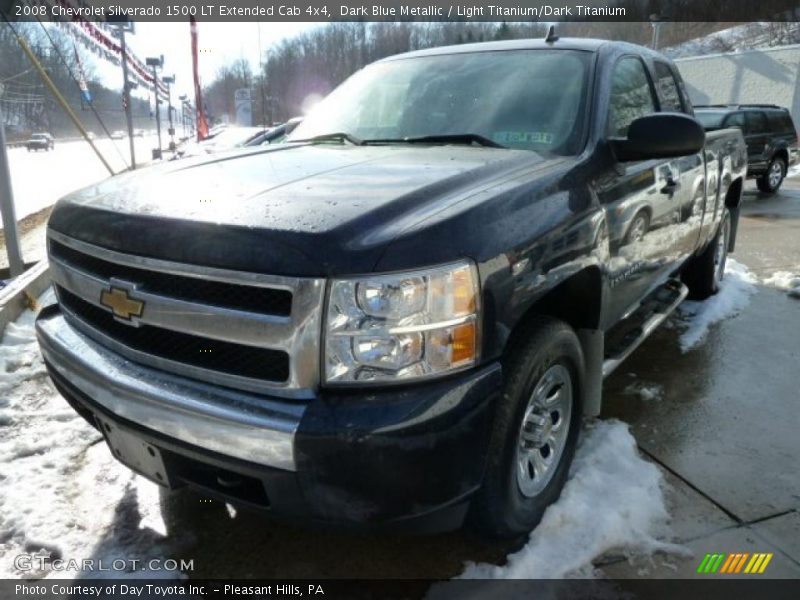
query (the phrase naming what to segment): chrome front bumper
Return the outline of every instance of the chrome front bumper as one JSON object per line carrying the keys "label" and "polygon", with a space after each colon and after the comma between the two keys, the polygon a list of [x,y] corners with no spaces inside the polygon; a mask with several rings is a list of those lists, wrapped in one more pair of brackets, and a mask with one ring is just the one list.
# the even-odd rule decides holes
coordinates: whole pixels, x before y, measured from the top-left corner
{"label": "chrome front bumper", "polygon": [[50,367],[98,405],[115,415],[177,440],[225,455],[266,466],[295,471],[294,437],[306,405],[213,386],[142,366],[111,352],[75,330],[55,307],[48,307],[37,320],[36,329],[42,354]]}

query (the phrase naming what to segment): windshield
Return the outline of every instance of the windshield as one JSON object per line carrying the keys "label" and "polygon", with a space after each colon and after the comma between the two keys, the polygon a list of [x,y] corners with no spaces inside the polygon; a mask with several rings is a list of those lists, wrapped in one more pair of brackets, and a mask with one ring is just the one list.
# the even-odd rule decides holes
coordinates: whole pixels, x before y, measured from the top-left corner
{"label": "windshield", "polygon": [[695,111],[695,117],[705,129],[709,129],[720,128],[724,119],[728,112],[724,111]]}
{"label": "windshield", "polygon": [[288,141],[298,141],[334,133],[345,133],[357,140],[397,140],[444,136],[479,136],[505,147],[565,155],[579,153],[583,146],[583,126],[591,53],[561,50],[521,50],[427,56],[376,63],[353,75],[321,102],[291,135]]}

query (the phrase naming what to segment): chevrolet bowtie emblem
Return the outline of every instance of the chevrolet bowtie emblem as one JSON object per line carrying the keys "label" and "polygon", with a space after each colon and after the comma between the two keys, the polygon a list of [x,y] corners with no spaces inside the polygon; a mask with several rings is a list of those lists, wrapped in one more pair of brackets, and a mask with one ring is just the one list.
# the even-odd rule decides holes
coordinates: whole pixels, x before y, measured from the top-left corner
{"label": "chevrolet bowtie emblem", "polygon": [[141,317],[142,315],[145,303],[131,298],[126,290],[113,287],[109,290],[104,290],[101,294],[100,303],[104,306],[111,308],[115,316],[126,320],[130,320],[132,316]]}

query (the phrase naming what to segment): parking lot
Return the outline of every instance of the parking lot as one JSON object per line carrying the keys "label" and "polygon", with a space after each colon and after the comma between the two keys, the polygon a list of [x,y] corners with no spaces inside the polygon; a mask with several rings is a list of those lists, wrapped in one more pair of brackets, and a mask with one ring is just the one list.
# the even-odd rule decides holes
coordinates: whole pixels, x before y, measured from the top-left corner
{"label": "parking lot", "polygon": [[[800,302],[780,287],[789,274],[800,275],[800,182],[790,179],[776,197],[760,196],[748,185],[740,228],[731,290],[716,297],[717,309],[728,318],[712,324],[688,346],[680,315],[654,334],[606,383],[602,420],[619,427],[620,421],[629,425],[642,456],[662,473],[669,522],[657,537],[665,546],[626,544],[616,548],[610,518],[635,521],[643,514],[628,514],[625,505],[610,517],[600,503],[562,529],[548,525],[546,534],[539,531],[539,544],[557,544],[562,557],[585,545],[590,565],[577,574],[626,578],[692,576],[705,553],[774,552],[768,576],[800,578],[800,479],[797,474],[800,416],[797,408],[800,344]],[[10,400],[0,403],[4,489],[0,504],[0,554],[5,572],[15,572],[8,562],[16,552],[45,550],[61,556],[145,558],[152,555],[194,560],[187,577],[282,578],[448,578],[462,575],[466,564],[502,565],[527,542],[488,542],[463,531],[423,538],[393,534],[360,535],[312,529],[273,521],[260,514],[234,509],[191,493],[166,494],[114,463],[97,433],[87,427],[53,391],[35,355],[35,343],[22,328],[17,335],[20,345],[5,352],[6,375],[0,387]],[[627,482],[619,478],[597,483],[601,494],[627,494]],[[530,547],[518,573],[547,576],[547,564],[534,565]],[[603,461],[602,452],[617,452],[613,444],[595,444],[593,460]]]}

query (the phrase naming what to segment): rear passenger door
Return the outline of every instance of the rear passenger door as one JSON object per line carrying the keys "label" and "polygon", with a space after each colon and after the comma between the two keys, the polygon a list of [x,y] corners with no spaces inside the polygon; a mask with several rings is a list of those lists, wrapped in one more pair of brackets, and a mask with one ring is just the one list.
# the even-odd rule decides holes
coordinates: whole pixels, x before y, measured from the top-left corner
{"label": "rear passenger door", "polygon": [[750,110],[744,111],[745,117],[745,140],[747,145],[748,157],[748,165],[750,170],[757,172],[763,171],[766,167],[766,163],[769,158],[767,155],[769,148],[769,132],[767,119],[764,111]]}
{"label": "rear passenger door", "polygon": [[[608,265],[611,299],[610,319],[614,322],[635,307],[648,291],[665,279],[681,256],[683,244],[675,230],[681,219],[680,207],[683,190],[680,172],[676,165],[682,159],[657,159],[620,163],[598,185],[598,194],[606,213],[611,255]],[[626,137],[630,124],[636,119],[659,110],[659,103],[650,73],[642,59],[637,56],[623,56],[613,65],[606,128],[606,135],[610,138]]]}
{"label": "rear passenger door", "polygon": [[[693,253],[700,233],[705,206],[706,191],[708,182],[702,151],[695,154],[672,159],[669,164],[673,177],[678,184],[672,198],[678,212],[678,225],[674,231],[677,250],[681,256],[686,257]],[[671,65],[664,61],[654,59],[653,66],[661,112],[689,113],[688,101],[682,96],[679,77]]]}

